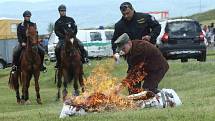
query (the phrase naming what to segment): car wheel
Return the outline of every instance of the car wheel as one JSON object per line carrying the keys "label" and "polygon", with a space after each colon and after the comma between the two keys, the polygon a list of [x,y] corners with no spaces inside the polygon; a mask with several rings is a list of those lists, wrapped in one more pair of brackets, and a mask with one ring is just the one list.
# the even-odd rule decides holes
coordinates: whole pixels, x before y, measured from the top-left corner
{"label": "car wheel", "polygon": [[206,61],[206,53],[203,53],[197,60],[197,61],[204,62]]}
{"label": "car wheel", "polygon": [[4,61],[0,60],[0,69],[4,69],[6,64],[5,63]]}
{"label": "car wheel", "polygon": [[188,62],[188,59],[181,59],[181,62]]}

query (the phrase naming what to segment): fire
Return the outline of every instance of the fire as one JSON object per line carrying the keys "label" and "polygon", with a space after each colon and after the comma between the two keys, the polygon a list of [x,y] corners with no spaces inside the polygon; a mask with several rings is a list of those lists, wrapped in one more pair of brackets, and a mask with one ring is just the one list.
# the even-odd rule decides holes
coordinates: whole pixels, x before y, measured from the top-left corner
{"label": "fire", "polygon": [[[85,79],[86,92],[76,97],[70,97],[69,100],[69,104],[78,107],[83,108],[87,111],[91,112],[98,111],[96,112],[115,110],[123,110],[129,108],[133,108],[133,109],[137,108],[137,107],[133,100],[129,99],[128,97],[116,94],[114,90],[117,84],[118,80],[116,77],[113,77],[108,73],[112,71],[114,67],[112,65],[111,61],[106,61],[106,63],[104,64],[98,64],[92,71],[91,75]],[[123,86],[128,86],[128,88],[131,88],[134,83],[138,82],[143,80],[143,79],[146,74],[142,68],[143,64],[139,64],[141,65],[136,66],[134,70],[135,71],[130,71],[127,76],[123,81]],[[131,91],[139,92],[143,90],[134,89]]]}
{"label": "fire", "polygon": [[138,93],[144,91],[143,89],[135,88],[132,87],[134,84],[139,82],[143,81],[144,77],[148,74],[146,73],[145,73],[144,69],[143,65],[144,67],[144,63],[141,63],[137,65],[131,70],[130,69],[126,77],[122,82],[122,83],[128,87],[131,91],[131,92],[136,93]]}

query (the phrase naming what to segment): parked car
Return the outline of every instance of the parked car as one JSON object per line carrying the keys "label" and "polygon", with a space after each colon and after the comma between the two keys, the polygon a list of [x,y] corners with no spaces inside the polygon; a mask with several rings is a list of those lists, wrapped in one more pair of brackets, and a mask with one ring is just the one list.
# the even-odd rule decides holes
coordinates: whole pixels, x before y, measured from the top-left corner
{"label": "parked car", "polygon": [[196,59],[198,60],[196,61],[206,61],[206,51],[205,38],[199,23],[197,21],[190,19],[174,19],[170,20],[167,20],[160,22],[161,26],[161,32],[157,39],[156,45],[161,51],[166,59],[181,59],[181,62],[187,62],[189,58]]}

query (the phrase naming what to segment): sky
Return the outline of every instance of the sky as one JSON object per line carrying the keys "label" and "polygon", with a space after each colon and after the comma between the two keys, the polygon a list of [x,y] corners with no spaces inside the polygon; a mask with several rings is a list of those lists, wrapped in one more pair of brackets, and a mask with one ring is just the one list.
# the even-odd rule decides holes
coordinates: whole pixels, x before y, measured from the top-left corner
{"label": "sky", "polygon": [[[119,7],[122,2],[125,2],[125,0],[0,0],[0,17],[17,18],[23,20],[22,14],[25,10],[29,10],[32,12],[32,16],[31,20],[37,23],[39,31],[39,33],[47,33],[48,23],[55,23],[59,16],[57,9],[60,4],[65,4],[67,7],[67,15],[72,16],[75,20],[79,28],[97,27],[101,25],[107,26],[108,25],[112,25],[118,21],[121,18],[121,14],[119,10]],[[191,15],[195,13],[202,12],[212,9],[215,9],[215,0],[126,0],[132,3],[135,10],[139,12],[160,11],[169,11],[169,17],[173,17],[186,16]]]}
{"label": "sky", "polygon": [[47,0],[1,0],[0,3],[7,2],[15,1],[24,2],[31,2],[32,3],[44,1],[49,1]]}

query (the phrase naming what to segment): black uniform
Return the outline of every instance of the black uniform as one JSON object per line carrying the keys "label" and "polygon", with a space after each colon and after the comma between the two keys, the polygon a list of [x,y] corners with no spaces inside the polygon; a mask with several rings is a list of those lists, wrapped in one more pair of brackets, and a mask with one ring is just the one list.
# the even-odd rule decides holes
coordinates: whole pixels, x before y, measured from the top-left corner
{"label": "black uniform", "polygon": [[[59,41],[55,49],[55,51],[57,62],[57,66],[59,66],[60,58],[60,49],[64,43],[65,35],[65,31],[70,32],[68,31],[73,31],[76,36],[77,32],[77,26],[73,18],[65,16],[61,16],[55,23],[55,27],[54,28],[55,32],[59,39]],[[84,63],[84,59],[88,57],[87,52],[84,48],[84,47],[80,41],[80,39],[78,42],[79,48],[81,52],[82,60]]]}
{"label": "black uniform", "polygon": [[148,14],[141,13],[137,12],[134,12],[134,14],[131,20],[129,21],[128,21],[122,17],[115,25],[115,29],[114,34],[112,40],[112,47],[113,53],[115,53],[116,47],[116,45],[114,43],[118,37],[124,33],[127,33],[129,36],[131,40],[141,40],[143,36],[147,35],[151,36],[151,43],[154,44],[156,43],[156,39],[157,37],[160,33],[161,27],[159,23],[155,19],[155,18]]}
{"label": "black uniform", "polygon": [[[134,14],[131,20],[129,21],[122,17],[115,25],[115,29],[114,34],[112,40],[112,47],[113,53],[116,53],[116,46],[114,43],[118,37],[124,33],[126,33],[128,34],[130,39],[133,40],[142,40],[142,37],[146,35],[152,36],[151,37],[151,43],[154,44],[156,43],[156,39],[159,34],[160,34],[161,28],[160,24],[155,19],[155,18],[148,14],[136,12],[134,12]],[[139,87],[141,86],[141,82],[134,84],[134,87]],[[129,62],[128,63],[128,72],[131,68],[131,66]]]}
{"label": "black uniform", "polygon": [[[36,24],[32,22],[29,21],[25,21],[23,22],[19,24],[18,23],[17,31],[17,35],[19,44],[14,48],[13,57],[13,64],[17,66],[21,65],[19,63],[19,61],[21,52],[23,48],[22,45],[23,41],[25,43],[27,43],[26,30],[28,25],[29,26],[36,26]],[[41,58],[41,62],[43,63],[45,51],[43,47],[39,45],[38,46],[39,54]],[[44,68],[42,63],[41,66],[43,68]]]}

